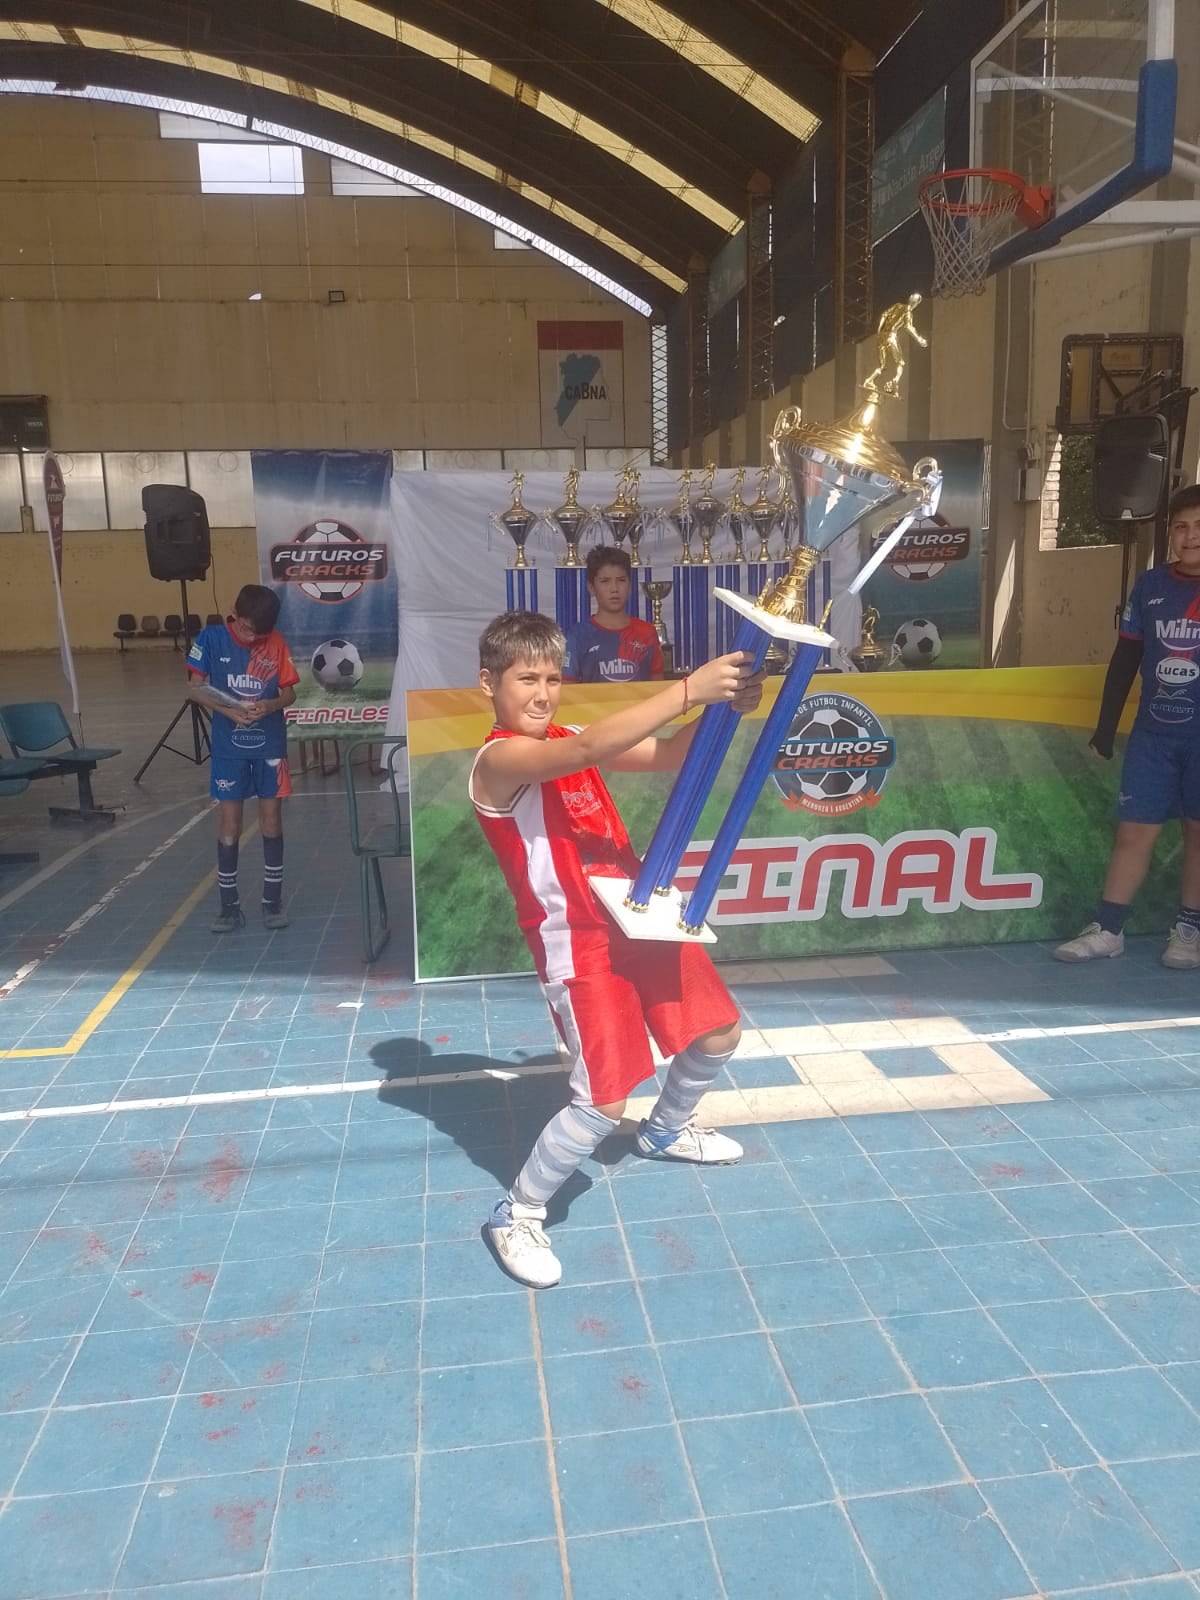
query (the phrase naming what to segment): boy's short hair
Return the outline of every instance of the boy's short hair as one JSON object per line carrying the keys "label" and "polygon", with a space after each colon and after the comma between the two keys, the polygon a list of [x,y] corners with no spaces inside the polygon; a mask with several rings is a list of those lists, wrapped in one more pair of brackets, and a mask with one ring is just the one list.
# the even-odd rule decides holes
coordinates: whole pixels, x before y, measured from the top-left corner
{"label": "boy's short hair", "polygon": [[518,662],[540,663],[544,660],[561,669],[565,659],[566,641],[563,632],[555,621],[541,613],[528,611],[508,611],[497,616],[486,626],[479,638],[479,661],[481,670],[486,669],[497,681],[507,669]]}
{"label": "boy's short hair", "polygon": [[609,566],[621,567],[627,576],[631,576],[632,569],[631,558],[625,550],[619,548],[600,545],[590,549],[586,559],[586,579],[589,584],[593,582],[602,568]]}
{"label": "boy's short hair", "polygon": [[261,585],[247,584],[239,592],[234,604],[235,615],[250,623],[258,635],[268,635],[275,627],[280,612],[280,601],[278,595],[271,589]]}
{"label": "boy's short hair", "polygon": [[1170,521],[1183,512],[1200,508],[1200,483],[1177,490],[1170,499],[1168,509],[1168,520]]}

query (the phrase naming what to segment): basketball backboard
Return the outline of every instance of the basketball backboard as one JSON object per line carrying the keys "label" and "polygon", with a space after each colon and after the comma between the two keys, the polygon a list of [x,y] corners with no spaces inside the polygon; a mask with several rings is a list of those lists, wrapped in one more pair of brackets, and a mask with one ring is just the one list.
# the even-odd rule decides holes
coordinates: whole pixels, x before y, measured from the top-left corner
{"label": "basketball backboard", "polygon": [[1058,256],[1200,232],[1200,202],[1136,198],[1172,172],[1200,182],[1200,150],[1175,136],[1179,68],[1175,58],[1177,21],[1186,24],[1189,42],[1200,32],[1200,0],[1029,0],[972,63],[972,166],[1010,170],[1031,185],[1049,185],[1054,195],[1053,215],[1038,227],[1016,229],[991,255],[992,272],[1029,257]]}

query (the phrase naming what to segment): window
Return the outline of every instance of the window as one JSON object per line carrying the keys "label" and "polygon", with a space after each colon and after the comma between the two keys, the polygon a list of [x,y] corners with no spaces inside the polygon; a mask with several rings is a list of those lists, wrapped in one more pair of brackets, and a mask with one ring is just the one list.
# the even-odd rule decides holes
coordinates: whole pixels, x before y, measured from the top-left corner
{"label": "window", "polygon": [[534,248],[531,244],[526,241],[518,239],[497,228],[494,232],[494,248],[498,250],[530,250]]}
{"label": "window", "polygon": [[202,192],[209,194],[270,195],[296,195],[304,192],[301,150],[292,146],[256,143],[199,142],[198,147]]}
{"label": "window", "polygon": [[330,157],[332,192],[334,196],[353,197],[404,197],[419,196],[422,192],[369,169],[357,166],[338,157]]}

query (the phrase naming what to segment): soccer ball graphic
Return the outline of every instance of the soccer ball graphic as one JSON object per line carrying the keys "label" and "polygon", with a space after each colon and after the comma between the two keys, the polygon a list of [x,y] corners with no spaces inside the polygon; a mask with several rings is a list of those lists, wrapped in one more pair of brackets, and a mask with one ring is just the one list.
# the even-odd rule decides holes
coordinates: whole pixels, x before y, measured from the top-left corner
{"label": "soccer ball graphic", "polygon": [[[828,706],[807,712],[802,704],[788,739],[826,743],[838,740],[861,740],[869,738],[867,731],[837,708]],[[867,783],[866,771],[830,770],[825,772],[815,771],[795,774],[800,791],[811,799],[820,800],[841,799],[861,792]]]}
{"label": "soccer ball graphic", "polygon": [[311,667],[313,678],[326,690],[334,692],[352,689],[362,678],[364,669],[360,653],[354,644],[344,639],[335,638],[327,641],[319,646],[312,656]]}
{"label": "soccer ball graphic", "polygon": [[912,582],[926,581],[939,575],[945,568],[946,562],[933,561],[928,563],[900,562],[891,565],[889,569],[897,578]]}
{"label": "soccer ball graphic", "polygon": [[[362,544],[362,540],[356,530],[335,519],[318,520],[306,528],[293,540],[296,548],[326,545],[338,546]],[[302,593],[314,600],[330,603],[338,603],[352,598],[360,592],[363,586],[361,579],[305,579],[298,584]]]}
{"label": "soccer ball graphic", "polygon": [[907,667],[928,667],[937,659],[942,649],[942,639],[936,624],[928,619],[917,618],[902,625],[895,634],[893,644],[894,655]]}

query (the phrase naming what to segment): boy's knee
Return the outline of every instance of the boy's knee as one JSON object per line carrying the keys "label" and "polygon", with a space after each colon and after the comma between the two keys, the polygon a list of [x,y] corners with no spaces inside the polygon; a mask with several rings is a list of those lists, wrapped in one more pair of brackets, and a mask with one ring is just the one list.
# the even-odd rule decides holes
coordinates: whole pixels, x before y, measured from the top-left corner
{"label": "boy's knee", "polygon": [[719,1056],[731,1054],[735,1050],[741,1039],[741,1023],[735,1020],[728,1028],[715,1031],[695,1040],[695,1049],[706,1055]]}
{"label": "boy's knee", "polygon": [[621,1100],[603,1105],[595,1105],[587,1108],[613,1123],[619,1123],[624,1115],[627,1102],[625,1098]]}

